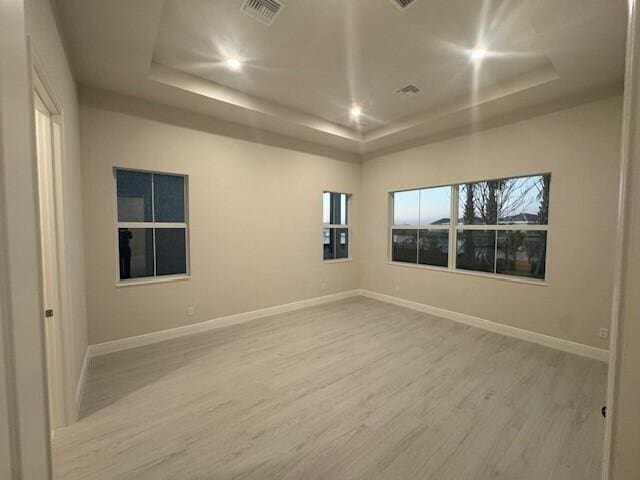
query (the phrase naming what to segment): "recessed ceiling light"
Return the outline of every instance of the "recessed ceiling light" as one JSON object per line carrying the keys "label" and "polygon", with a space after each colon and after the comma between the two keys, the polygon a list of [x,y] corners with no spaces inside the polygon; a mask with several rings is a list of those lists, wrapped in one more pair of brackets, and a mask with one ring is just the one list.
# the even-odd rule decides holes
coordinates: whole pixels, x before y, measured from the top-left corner
{"label": "recessed ceiling light", "polygon": [[350,111],[351,118],[355,120],[358,120],[360,117],[362,113],[361,107],[360,107],[356,105],[353,105]]}
{"label": "recessed ceiling light", "polygon": [[484,48],[478,47],[471,50],[470,55],[471,60],[476,61],[480,61],[484,59],[487,56],[488,52]]}
{"label": "recessed ceiling light", "polygon": [[241,70],[242,68],[242,62],[236,58],[229,58],[225,61],[225,65],[231,70],[236,72]]}

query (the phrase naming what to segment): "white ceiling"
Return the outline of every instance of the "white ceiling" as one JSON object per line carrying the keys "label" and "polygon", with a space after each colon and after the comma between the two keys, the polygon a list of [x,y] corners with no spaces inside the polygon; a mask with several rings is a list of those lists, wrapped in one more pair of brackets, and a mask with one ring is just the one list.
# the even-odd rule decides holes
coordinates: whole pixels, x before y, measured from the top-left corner
{"label": "white ceiling", "polygon": [[[620,87],[623,76],[627,0],[417,0],[403,12],[387,0],[289,0],[270,27],[240,12],[244,0],[57,0],[57,5],[77,78],[81,83],[127,94],[351,152],[369,153],[413,140],[565,98],[613,86]],[[480,65],[469,60],[469,50],[481,43],[490,53]],[[223,63],[230,55],[244,61],[242,72],[229,71]],[[409,98],[393,93],[410,82],[423,91]],[[352,104],[362,105],[363,115],[359,124],[348,116]]]}

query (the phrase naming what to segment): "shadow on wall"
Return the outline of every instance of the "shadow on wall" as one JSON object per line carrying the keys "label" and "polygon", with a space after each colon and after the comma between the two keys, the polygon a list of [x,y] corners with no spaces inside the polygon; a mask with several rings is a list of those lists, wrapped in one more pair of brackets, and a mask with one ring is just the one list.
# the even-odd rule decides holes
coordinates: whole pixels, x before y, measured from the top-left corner
{"label": "shadow on wall", "polygon": [[273,133],[260,129],[229,122],[205,115],[192,112],[178,108],[159,104],[140,99],[119,94],[105,90],[81,85],[79,89],[80,104],[90,107],[125,114],[180,127],[257,143],[294,150],[309,154],[327,157],[346,162],[359,163],[361,158],[358,154],[345,152],[329,147]]}

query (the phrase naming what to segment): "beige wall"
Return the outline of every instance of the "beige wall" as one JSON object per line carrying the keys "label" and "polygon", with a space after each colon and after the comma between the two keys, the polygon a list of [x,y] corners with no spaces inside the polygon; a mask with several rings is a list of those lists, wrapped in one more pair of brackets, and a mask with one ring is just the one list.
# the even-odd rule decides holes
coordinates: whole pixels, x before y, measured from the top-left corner
{"label": "beige wall", "polygon": [[69,301],[68,324],[70,328],[71,349],[70,354],[73,383],[77,386],[80,376],[87,345],[85,287],[84,247],[82,221],[82,206],[79,139],[79,115],[76,88],[49,1],[39,0],[26,0],[25,5],[27,31],[34,49],[44,64],[48,76],[53,88],[53,93],[62,111],[63,137],[63,146],[64,152],[61,171],[63,186],[62,208],[64,213],[64,230],[66,258],[67,285],[65,286]]}
{"label": "beige wall", "polygon": [[[327,190],[353,193],[352,216],[356,228],[361,209],[359,165],[326,157],[210,133],[208,118],[189,115],[189,129],[157,120],[165,116],[161,107],[144,108],[146,117],[97,108],[83,104],[81,108],[81,142],[82,148],[89,332],[89,342],[93,344],[190,324],[233,314],[357,288],[359,284],[358,260],[360,256],[357,232],[352,237],[353,262],[327,264],[322,261],[322,191]],[[116,260],[113,166],[183,174],[189,175],[189,202],[191,279],[166,283],[116,287]],[[114,97],[112,104],[126,110],[125,106]],[[187,316],[187,306],[195,307],[195,315]],[[179,117],[171,115],[173,123]]]}
{"label": "beige wall", "polygon": [[[619,165],[621,117],[621,98],[615,97],[505,126],[432,144],[369,160],[362,166],[362,225],[361,236],[366,239],[362,247],[362,287],[375,291],[517,327],[606,349],[609,341],[598,338],[598,328],[609,326],[611,305]],[[467,275],[388,264],[388,231],[389,191],[537,173],[552,172],[546,287]]]}
{"label": "beige wall", "polygon": [[[160,108],[127,107],[120,97],[88,93],[81,108],[83,179],[85,189],[85,221],[89,342],[93,344],[209,320],[218,317],[360,287],[475,316],[501,323],[606,349],[609,342],[597,337],[599,327],[609,327],[620,135],[621,98],[614,97],[505,126],[368,160],[359,165],[297,150],[267,145],[210,133],[206,117],[191,116],[182,127]],[[547,171],[552,173],[547,286],[540,286],[388,264],[388,191]],[[116,287],[116,259],[112,168],[116,166],[189,174],[192,279],[159,284]],[[324,265],[320,250],[322,189],[353,192],[353,247],[355,262]],[[187,306],[195,307],[195,316],[187,316]],[[250,236],[260,231],[260,242]]]}

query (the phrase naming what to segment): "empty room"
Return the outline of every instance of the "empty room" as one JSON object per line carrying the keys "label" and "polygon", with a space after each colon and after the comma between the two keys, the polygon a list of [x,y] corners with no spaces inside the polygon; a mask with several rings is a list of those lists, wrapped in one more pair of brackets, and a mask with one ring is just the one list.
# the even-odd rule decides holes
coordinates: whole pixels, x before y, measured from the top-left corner
{"label": "empty room", "polygon": [[0,479],[15,480],[370,480],[636,480],[640,478],[640,17],[632,0],[0,0]]}

